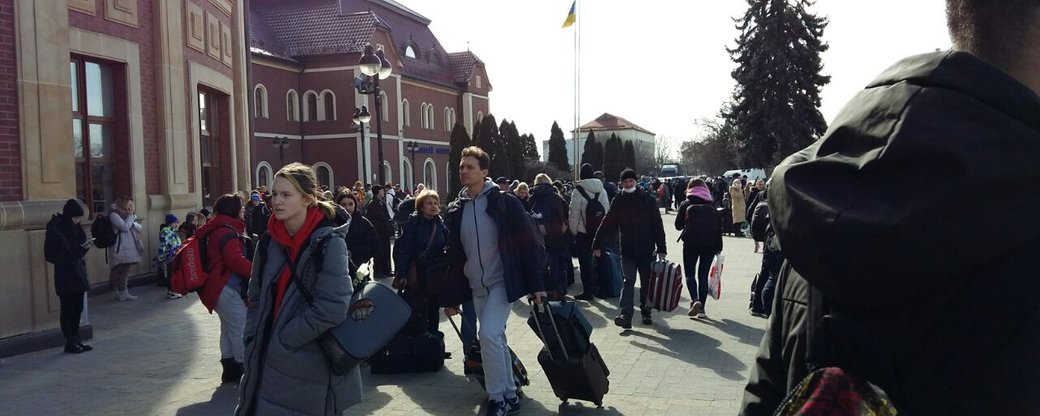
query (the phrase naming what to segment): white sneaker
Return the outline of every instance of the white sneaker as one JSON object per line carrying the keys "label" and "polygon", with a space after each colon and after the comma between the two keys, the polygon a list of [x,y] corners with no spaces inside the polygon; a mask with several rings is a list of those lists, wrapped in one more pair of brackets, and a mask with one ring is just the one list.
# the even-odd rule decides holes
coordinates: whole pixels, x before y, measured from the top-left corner
{"label": "white sneaker", "polygon": [[698,319],[706,319],[707,317],[705,313],[703,312],[701,312],[696,315],[697,320]]}
{"label": "white sneaker", "polygon": [[688,312],[688,316],[693,317],[702,317],[704,309],[703,304],[699,301],[693,301],[690,308]]}
{"label": "white sneaker", "polygon": [[138,298],[135,296],[131,295],[128,291],[124,290],[118,292],[116,298],[119,302],[136,300]]}
{"label": "white sneaker", "polygon": [[180,294],[176,292],[170,291],[168,291],[166,295],[168,299],[179,299],[184,297]]}

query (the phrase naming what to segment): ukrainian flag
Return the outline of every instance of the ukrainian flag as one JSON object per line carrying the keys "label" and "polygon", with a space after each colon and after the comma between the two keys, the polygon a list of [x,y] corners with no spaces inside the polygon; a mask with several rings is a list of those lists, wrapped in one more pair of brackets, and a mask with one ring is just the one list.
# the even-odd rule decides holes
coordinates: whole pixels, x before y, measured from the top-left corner
{"label": "ukrainian flag", "polygon": [[562,28],[566,28],[574,24],[576,20],[575,5],[576,7],[576,0],[573,2],[569,12],[564,22],[563,23]]}

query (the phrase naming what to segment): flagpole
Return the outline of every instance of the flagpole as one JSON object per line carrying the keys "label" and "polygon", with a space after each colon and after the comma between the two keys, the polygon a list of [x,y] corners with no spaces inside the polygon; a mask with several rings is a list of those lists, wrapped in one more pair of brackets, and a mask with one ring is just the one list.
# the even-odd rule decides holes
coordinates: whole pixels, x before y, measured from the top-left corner
{"label": "flagpole", "polygon": [[575,19],[574,42],[575,46],[574,55],[575,62],[574,67],[575,72],[574,75],[575,91],[574,104],[574,134],[573,138],[574,158],[574,165],[573,172],[575,181],[579,180],[579,167],[580,163],[578,146],[580,130],[580,29],[583,22],[577,16],[582,16],[580,12],[580,0],[575,0],[574,4],[575,8]]}

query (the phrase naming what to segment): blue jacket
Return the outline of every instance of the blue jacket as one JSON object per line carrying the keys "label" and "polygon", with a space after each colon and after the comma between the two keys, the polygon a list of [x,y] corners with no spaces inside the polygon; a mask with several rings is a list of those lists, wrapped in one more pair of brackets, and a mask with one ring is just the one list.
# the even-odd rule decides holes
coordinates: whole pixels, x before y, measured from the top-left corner
{"label": "blue jacket", "polygon": [[[515,196],[499,191],[493,191],[488,194],[487,214],[493,218],[498,230],[498,245],[504,268],[504,282],[506,286],[508,300],[512,302],[528,294],[545,290],[541,277],[545,264],[545,251],[543,239],[537,230],[531,217],[524,209],[523,204]],[[458,198],[450,204],[445,215],[445,220],[448,230],[447,252],[449,257],[449,269],[444,280],[445,285],[438,300],[440,306],[454,307],[471,299],[473,295],[468,280],[463,271],[468,256],[462,248],[461,233],[461,223],[464,206],[471,201],[466,198]]]}

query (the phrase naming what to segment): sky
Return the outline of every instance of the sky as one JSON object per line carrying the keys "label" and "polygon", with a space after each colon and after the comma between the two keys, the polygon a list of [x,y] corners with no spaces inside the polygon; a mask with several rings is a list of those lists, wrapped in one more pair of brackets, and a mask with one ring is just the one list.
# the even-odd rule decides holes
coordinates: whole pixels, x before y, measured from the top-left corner
{"label": "sky", "polygon": [[[578,18],[581,25],[580,70],[580,121],[585,124],[606,112],[623,118],[666,138],[674,152],[681,142],[701,137],[698,120],[715,118],[722,103],[731,95],[735,84],[729,73],[736,67],[727,51],[739,34],[732,19],[742,16],[748,6],[745,0],[580,0]],[[430,28],[448,52],[471,50],[485,63],[493,90],[490,94],[491,111],[500,122],[503,117],[515,122],[521,134],[533,133],[539,142],[548,138],[553,120],[566,132],[574,129],[574,29],[561,27],[573,0],[451,0],[443,1],[397,0],[431,20]],[[871,1],[819,0],[810,10],[830,20],[822,38],[831,48],[823,54],[823,74],[831,76],[831,82],[823,88],[821,112],[829,123],[849,98],[891,64],[904,57],[950,47],[943,0],[875,0]]]}

